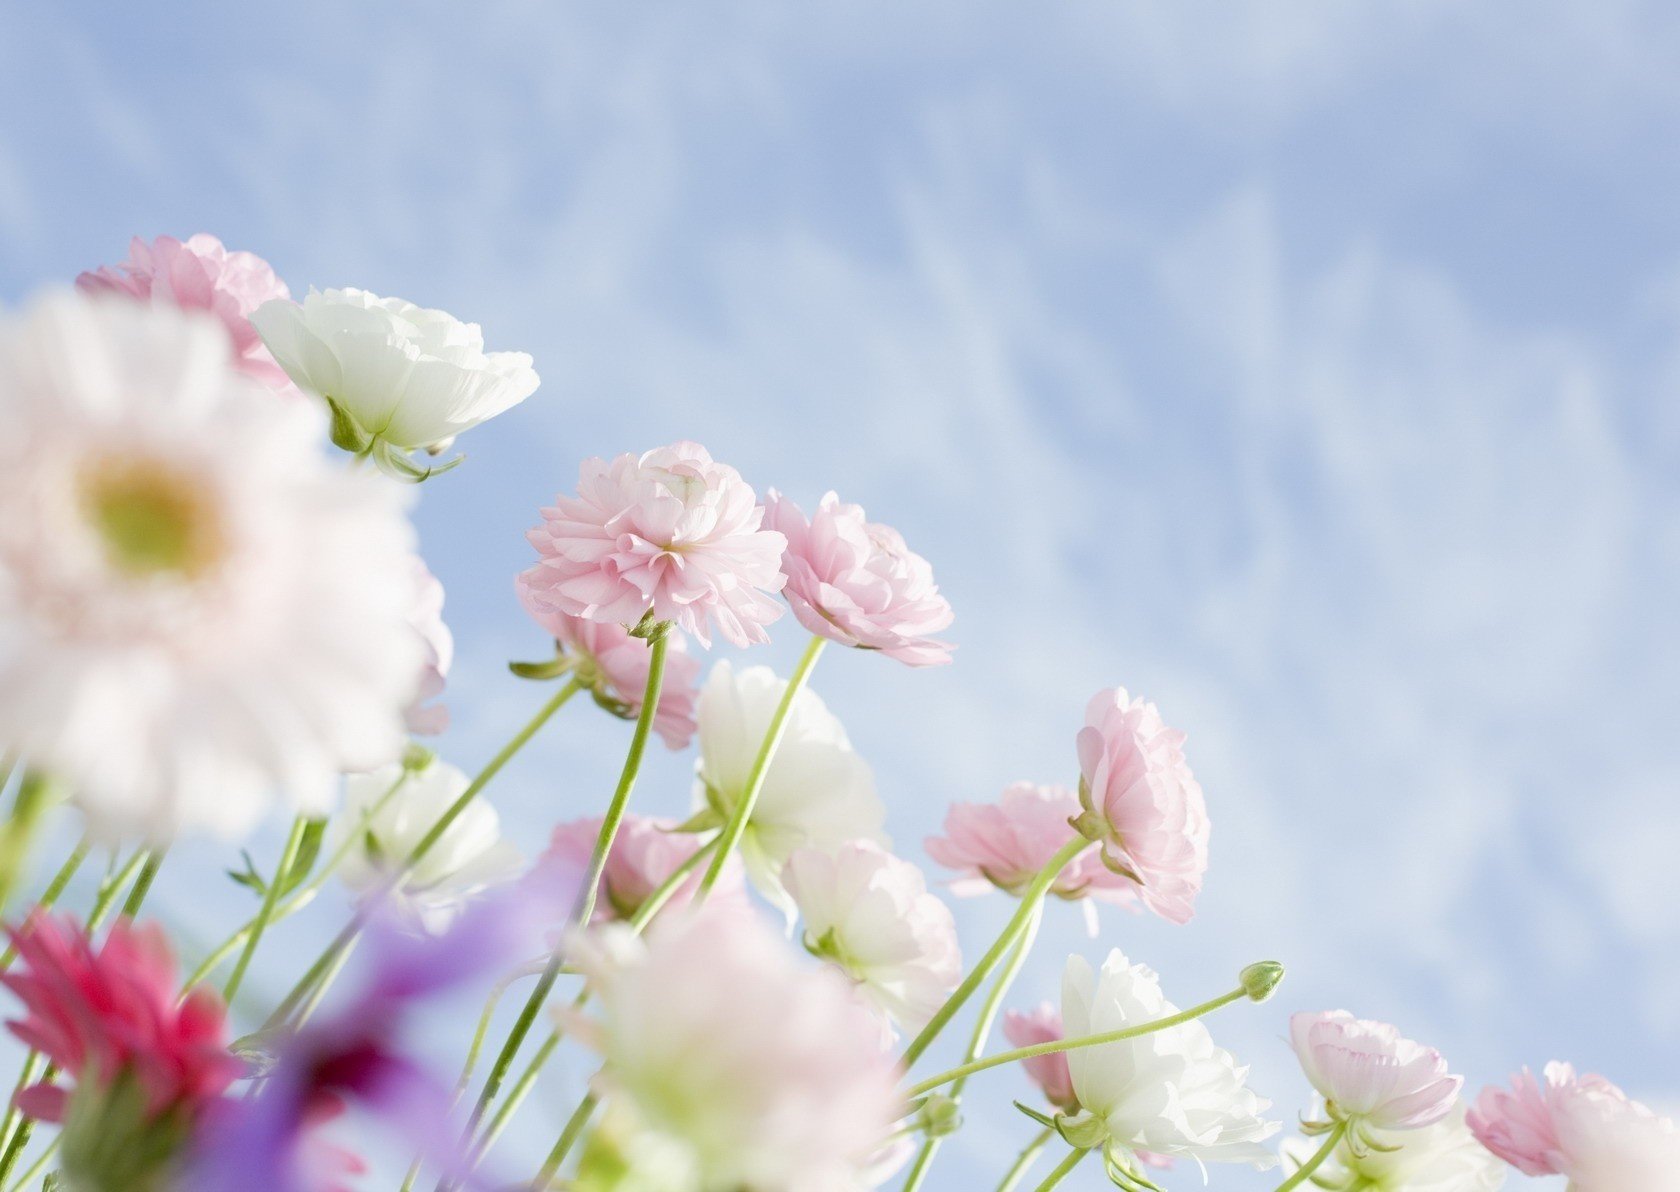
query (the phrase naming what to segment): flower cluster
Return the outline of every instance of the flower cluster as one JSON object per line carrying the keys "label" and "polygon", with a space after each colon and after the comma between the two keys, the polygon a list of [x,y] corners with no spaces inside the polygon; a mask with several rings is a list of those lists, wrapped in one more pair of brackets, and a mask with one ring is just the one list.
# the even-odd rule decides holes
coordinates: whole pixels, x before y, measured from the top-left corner
{"label": "flower cluster", "polygon": [[[996,936],[966,954],[942,889],[891,843],[875,770],[811,678],[825,649],[886,682],[920,681],[871,654],[917,668],[951,663],[953,613],[925,556],[831,491],[807,513],[689,440],[587,461],[526,537],[535,555],[511,580],[544,656],[509,663],[529,717],[470,774],[412,738],[445,730],[455,651],[440,584],[407,519],[412,487],[461,463],[428,464],[462,433],[521,404],[538,386],[529,355],[487,351],[481,330],[448,314],[356,289],[309,290],[301,303],[259,258],[201,236],[134,242],[129,258],[0,322],[0,748],[17,768],[0,833],[0,912],[35,876],[30,862],[67,818],[80,842],[14,927],[0,982],[16,1004],[9,1030],[30,1051],[0,1129],[0,1188],[20,1187],[53,1162],[59,1186],[103,1192],[337,1192],[372,1166],[349,1141],[374,1128],[439,1189],[514,1187],[499,1141],[513,1119],[554,1139],[541,1169],[518,1186],[602,1192],[856,1192],[896,1178],[917,1189],[990,1068],[1018,1064],[1036,1087],[1012,1188],[1048,1146],[1060,1151],[1045,1190],[1090,1156],[1126,1192],[1214,1163],[1283,1170],[1281,1189],[1468,1192],[1499,1187],[1506,1169],[1566,1176],[1576,1192],[1657,1192],[1680,1170],[1680,1130],[1608,1083],[1556,1063],[1465,1104],[1445,1057],[1388,1025],[1339,1011],[1293,1015],[1288,1036],[1316,1099],[1288,1140],[1244,1062],[1216,1042],[1209,1015],[1275,995],[1283,966],[1250,963],[1230,987],[1182,1009],[1153,970],[1116,950],[1065,959],[1060,1007],[1006,1008],[1046,917],[1115,904],[1187,925],[1209,875],[1210,812],[1177,720],[1118,686],[1063,709],[1062,773],[1004,786],[994,802],[956,802],[924,848],[959,896],[998,891]],[[163,927],[133,921],[180,839],[255,840],[210,911],[234,910],[230,933],[181,981]],[[575,751],[511,761],[570,706],[590,718],[583,742],[624,750],[611,784]],[[569,1116],[544,1122],[527,1096],[556,1052],[587,1065],[589,1090]],[[765,646],[785,607],[805,651],[789,673],[758,658],[704,662],[715,637],[740,648]],[[332,928],[326,949],[279,980],[281,924],[306,913]],[[643,777],[654,736],[673,754],[694,750],[690,779]],[[75,917],[52,912],[83,897],[79,867],[109,849],[112,863]],[[956,1023],[968,1041],[956,1066],[930,1073],[927,1056]],[[470,1020],[452,1057],[444,1024]]]}

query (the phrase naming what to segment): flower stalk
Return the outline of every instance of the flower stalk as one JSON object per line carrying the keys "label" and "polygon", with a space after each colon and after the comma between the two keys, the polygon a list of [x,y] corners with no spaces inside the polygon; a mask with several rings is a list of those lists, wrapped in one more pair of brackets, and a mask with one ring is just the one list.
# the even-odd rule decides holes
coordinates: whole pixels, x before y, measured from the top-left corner
{"label": "flower stalk", "polygon": [[1334,1153],[1348,1129],[1348,1122],[1344,1120],[1336,1123],[1330,1130],[1320,1148],[1299,1168],[1280,1185],[1275,1192],[1286,1192],[1299,1186],[1308,1180],[1319,1167]]}

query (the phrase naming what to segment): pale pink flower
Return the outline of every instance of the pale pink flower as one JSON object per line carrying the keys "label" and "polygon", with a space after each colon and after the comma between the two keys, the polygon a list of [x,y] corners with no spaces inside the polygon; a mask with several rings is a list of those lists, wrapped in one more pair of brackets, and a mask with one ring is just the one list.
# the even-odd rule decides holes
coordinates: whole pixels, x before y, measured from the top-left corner
{"label": "pale pink flower", "polygon": [[424,658],[417,694],[405,711],[406,724],[411,734],[434,735],[443,732],[449,725],[449,710],[444,704],[430,702],[442,695],[453,659],[454,649],[453,635],[441,616],[446,594],[444,588],[417,554],[413,559],[418,589],[410,620],[422,643]]}
{"label": "pale pink flower", "polygon": [[[640,910],[652,893],[695,853],[702,843],[697,835],[675,831],[677,821],[629,813],[623,818],[603,872],[591,922],[629,920]],[[539,864],[557,863],[586,871],[603,821],[600,816],[574,820],[555,826],[549,847]],[[746,898],[743,871],[738,859],[731,856],[709,896],[708,905],[723,903],[745,904]],[[673,913],[691,902],[699,886],[705,866],[696,866],[665,903],[665,913]]]}
{"label": "pale pink flower", "polygon": [[1145,905],[1173,923],[1188,923],[1207,868],[1210,827],[1203,794],[1182,753],[1184,733],[1166,726],[1153,703],[1131,698],[1122,687],[1099,692],[1088,704],[1086,725],[1076,737],[1081,773],[1079,831],[1101,844],[1101,858],[1111,871],[1134,880]]}
{"label": "pale pink flower", "polygon": [[895,1023],[910,1030],[920,1029],[944,1003],[963,976],[954,918],[947,906],[928,890],[921,869],[868,840],[853,840],[832,850],[802,849],[792,854],[780,876],[803,918],[806,949],[831,961],[855,982],[863,996]]}
{"label": "pale pink flower", "polygon": [[[1082,810],[1076,793],[1066,788],[1018,782],[1005,789],[996,804],[952,804],[944,818],[945,836],[927,838],[923,845],[931,858],[959,873],[950,888],[961,897],[983,894],[995,888],[1018,896],[1055,855],[1078,834],[1069,822]],[[1134,904],[1137,900],[1137,883],[1106,868],[1097,850],[1089,850],[1064,867],[1049,889],[1053,895],[1071,901],[1087,898],[1118,904]]]}
{"label": "pale pink flower", "polygon": [[928,561],[908,549],[901,535],[890,526],[869,522],[861,506],[841,503],[833,491],[826,494],[809,520],[795,503],[771,489],[765,499],[765,527],[785,534],[788,543],[781,565],[787,582],[783,592],[800,623],[812,633],[847,646],[878,651],[907,665],[920,666],[950,663],[952,646],[929,636],[947,628],[954,618],[950,605],[939,592]]}
{"label": "pale pink flower", "polygon": [[525,573],[535,598],[559,611],[600,623],[633,626],[645,619],[674,623],[709,647],[712,627],[738,647],[769,641],[764,627],[781,615],[782,606],[770,597],[786,583],[779,568],[787,540],[781,533],[761,528],[764,516],[754,493],[734,468],[717,462],[697,443],[683,441],[636,456],[624,453],[610,462],[594,457],[581,465],[578,497],[557,496],[554,506],[541,510],[545,523],[526,535],[543,558]]}
{"label": "pale pink flower", "polygon": [[1539,1080],[1527,1069],[1513,1077],[1511,1088],[1484,1088],[1468,1115],[1468,1125],[1482,1145],[1528,1176],[1566,1175],[1577,1192],[1606,1192],[1665,1187],[1661,1181],[1680,1169],[1680,1133],[1674,1123],[1632,1100],[1608,1080],[1594,1074],[1578,1075],[1569,1063],[1549,1062]]}
{"label": "pale pink flower", "polygon": [[[549,605],[533,588],[530,571],[517,577],[516,588],[520,603],[571,663],[570,676],[589,690],[599,705],[621,718],[634,719],[640,712],[651,662],[649,642],[631,635],[623,625],[574,616]],[[686,749],[696,729],[696,710],[701,663],[687,651],[681,635],[673,632],[668,644],[664,674],[653,726],[670,749]]]}
{"label": "pale pink flower", "polygon": [[86,293],[114,292],[141,301],[211,312],[221,323],[231,341],[234,367],[273,389],[293,392],[289,378],[264,345],[250,319],[251,313],[268,300],[289,298],[289,290],[265,260],[249,252],[228,252],[217,237],[200,233],[183,242],[164,235],[149,243],[137,237],[131,241],[129,258],[115,267],[107,266],[79,275],[75,284]]}
{"label": "pale pink flower", "polygon": [[1327,1103],[1332,1118],[1353,1119],[1381,1130],[1419,1129],[1442,1119],[1451,1111],[1462,1087],[1463,1077],[1451,1074],[1440,1052],[1400,1036],[1397,1028],[1385,1023],[1355,1018],[1345,1011],[1294,1014],[1291,1020],[1291,1042],[1306,1076]]}

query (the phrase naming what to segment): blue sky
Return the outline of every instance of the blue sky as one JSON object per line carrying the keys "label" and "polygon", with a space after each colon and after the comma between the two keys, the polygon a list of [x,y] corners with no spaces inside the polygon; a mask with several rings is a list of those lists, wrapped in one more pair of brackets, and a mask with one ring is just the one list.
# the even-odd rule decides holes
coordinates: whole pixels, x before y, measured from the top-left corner
{"label": "blue sky", "polygon": [[[1680,11],[1657,3],[979,3],[651,6],[413,2],[137,5],[0,2],[0,302],[122,257],[129,235],[210,231],[269,258],[295,289],[352,283],[481,321],[493,346],[530,350],[545,381],[531,402],[464,440],[469,464],[426,489],[418,519],[460,643],[447,754],[470,769],[537,701],[501,664],[541,648],[510,595],[537,505],[573,482],[578,459],[695,436],[758,483],[812,501],[830,486],[896,525],[932,560],[957,612],[958,664],[914,674],[861,654],[825,658],[816,682],[877,769],[896,843],[912,856],[952,799],[985,799],[1015,778],[1066,780],[1085,697],[1114,682],[1150,696],[1183,728],[1215,822],[1209,887],[1189,928],[1110,914],[1100,945],[1068,913],[1053,920],[1017,1001],[1053,994],[1062,955],[1117,946],[1158,967],[1181,1002],[1223,989],[1243,962],[1276,955],[1292,970],[1278,1004],[1230,1011],[1214,1026],[1289,1120],[1305,1097],[1281,1034],[1287,1009],[1346,1006],[1442,1046],[1474,1086],[1555,1056],[1600,1070],[1653,1102],[1680,1105],[1680,889],[1679,708],[1680,191]],[[622,733],[577,709],[498,782],[495,801],[533,850],[551,822],[600,805]],[[975,1087],[963,1146],[947,1148],[931,1187],[979,1187],[1031,1131],[1006,1104],[1025,1087],[1007,1072]],[[185,932],[208,936],[229,920],[205,853],[166,872],[160,903]],[[577,1057],[558,1067],[511,1146],[515,1168],[544,1149],[586,1069]],[[648,810],[683,806],[688,759],[662,757],[637,796]],[[1008,908],[989,899],[957,907],[969,953],[982,949]],[[331,927],[326,912],[286,929],[294,957]],[[800,646],[791,617],[764,658],[787,669]],[[1217,1189],[1273,1185],[1218,1171]],[[288,944],[257,975],[277,986]]]}

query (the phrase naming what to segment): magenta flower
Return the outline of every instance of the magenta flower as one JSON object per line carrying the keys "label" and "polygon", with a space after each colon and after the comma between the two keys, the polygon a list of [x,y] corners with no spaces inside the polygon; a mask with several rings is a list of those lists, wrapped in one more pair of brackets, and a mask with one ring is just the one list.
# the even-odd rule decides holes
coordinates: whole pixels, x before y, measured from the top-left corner
{"label": "magenta flower", "polygon": [[[945,836],[928,837],[923,844],[930,858],[958,873],[950,888],[960,896],[975,896],[996,888],[1017,896],[1077,833],[1070,822],[1081,810],[1078,796],[1067,788],[1020,782],[1007,787],[996,804],[952,804],[944,820]],[[1087,898],[1118,904],[1136,904],[1137,883],[1106,868],[1097,850],[1089,850],[1064,867],[1050,888],[1053,894],[1070,902]]]}
{"label": "magenta flower", "polygon": [[733,468],[715,461],[700,444],[684,441],[637,456],[622,454],[610,462],[594,457],[581,466],[578,497],[557,497],[554,506],[541,510],[545,523],[527,534],[542,560],[523,574],[540,604],[597,623],[633,626],[645,620],[671,622],[709,646],[712,627],[738,647],[769,641],[764,628],[781,614],[781,605],[771,598],[786,583],[780,569],[786,540],[781,533],[761,528],[764,516],[753,491]]}
{"label": "magenta flower", "polygon": [[85,293],[116,293],[144,302],[209,312],[219,319],[229,336],[236,368],[274,390],[294,391],[286,373],[273,358],[250,321],[250,314],[268,300],[289,298],[289,290],[265,260],[249,252],[228,252],[217,237],[200,233],[183,242],[163,235],[149,244],[136,236],[131,242],[129,258],[116,267],[105,266],[78,276],[75,285]]}
{"label": "magenta flower", "polygon": [[1088,704],[1086,725],[1076,739],[1081,772],[1079,832],[1101,844],[1101,860],[1112,872],[1133,880],[1145,905],[1171,922],[1188,923],[1207,868],[1210,827],[1203,794],[1183,756],[1184,733],[1167,727],[1153,703],[1131,698],[1122,687],[1099,692]]}
{"label": "magenta flower", "polygon": [[847,646],[877,651],[913,667],[950,663],[952,646],[929,636],[947,628],[953,620],[952,608],[938,590],[928,561],[907,548],[901,535],[890,526],[868,522],[862,506],[842,504],[833,491],[826,494],[809,520],[795,503],[772,489],[765,498],[765,527],[784,534],[788,542],[781,566],[787,582],[783,592],[800,623],[810,632]]}
{"label": "magenta flower", "polygon": [[[621,718],[633,719],[639,714],[651,660],[650,645],[616,622],[602,622],[571,615],[547,603],[534,587],[528,571],[516,579],[517,597],[530,615],[554,640],[557,648],[571,663],[570,675],[589,690],[599,705]],[[669,645],[654,727],[670,749],[686,749],[695,731],[700,661],[687,653],[681,635],[674,635]]]}
{"label": "magenta flower", "polygon": [[[592,922],[627,920],[635,915],[654,891],[697,851],[701,843],[699,836],[675,831],[676,821],[630,813],[623,819],[603,873]],[[558,864],[586,872],[603,820],[598,816],[569,821],[554,828],[550,845],[537,865]],[[745,904],[744,876],[739,860],[731,857],[710,895],[708,905],[728,903]],[[689,904],[697,890],[705,867],[697,866],[665,903],[668,912]]]}
{"label": "magenta flower", "polygon": [[1467,1124],[1483,1146],[1527,1176],[1565,1175],[1578,1192],[1620,1192],[1624,1189],[1664,1187],[1661,1181],[1680,1169],[1680,1130],[1598,1075],[1578,1075],[1568,1063],[1548,1063],[1540,1080],[1527,1069],[1513,1077],[1511,1088],[1489,1087],[1482,1091],[1467,1115]]}
{"label": "magenta flower", "polygon": [[1450,1073],[1440,1052],[1403,1037],[1389,1024],[1355,1018],[1344,1010],[1315,1013],[1296,1013],[1291,1020],[1291,1042],[1306,1076],[1327,1103],[1332,1119],[1353,1119],[1381,1130],[1405,1130],[1426,1127],[1446,1117],[1456,1103],[1464,1079]]}

